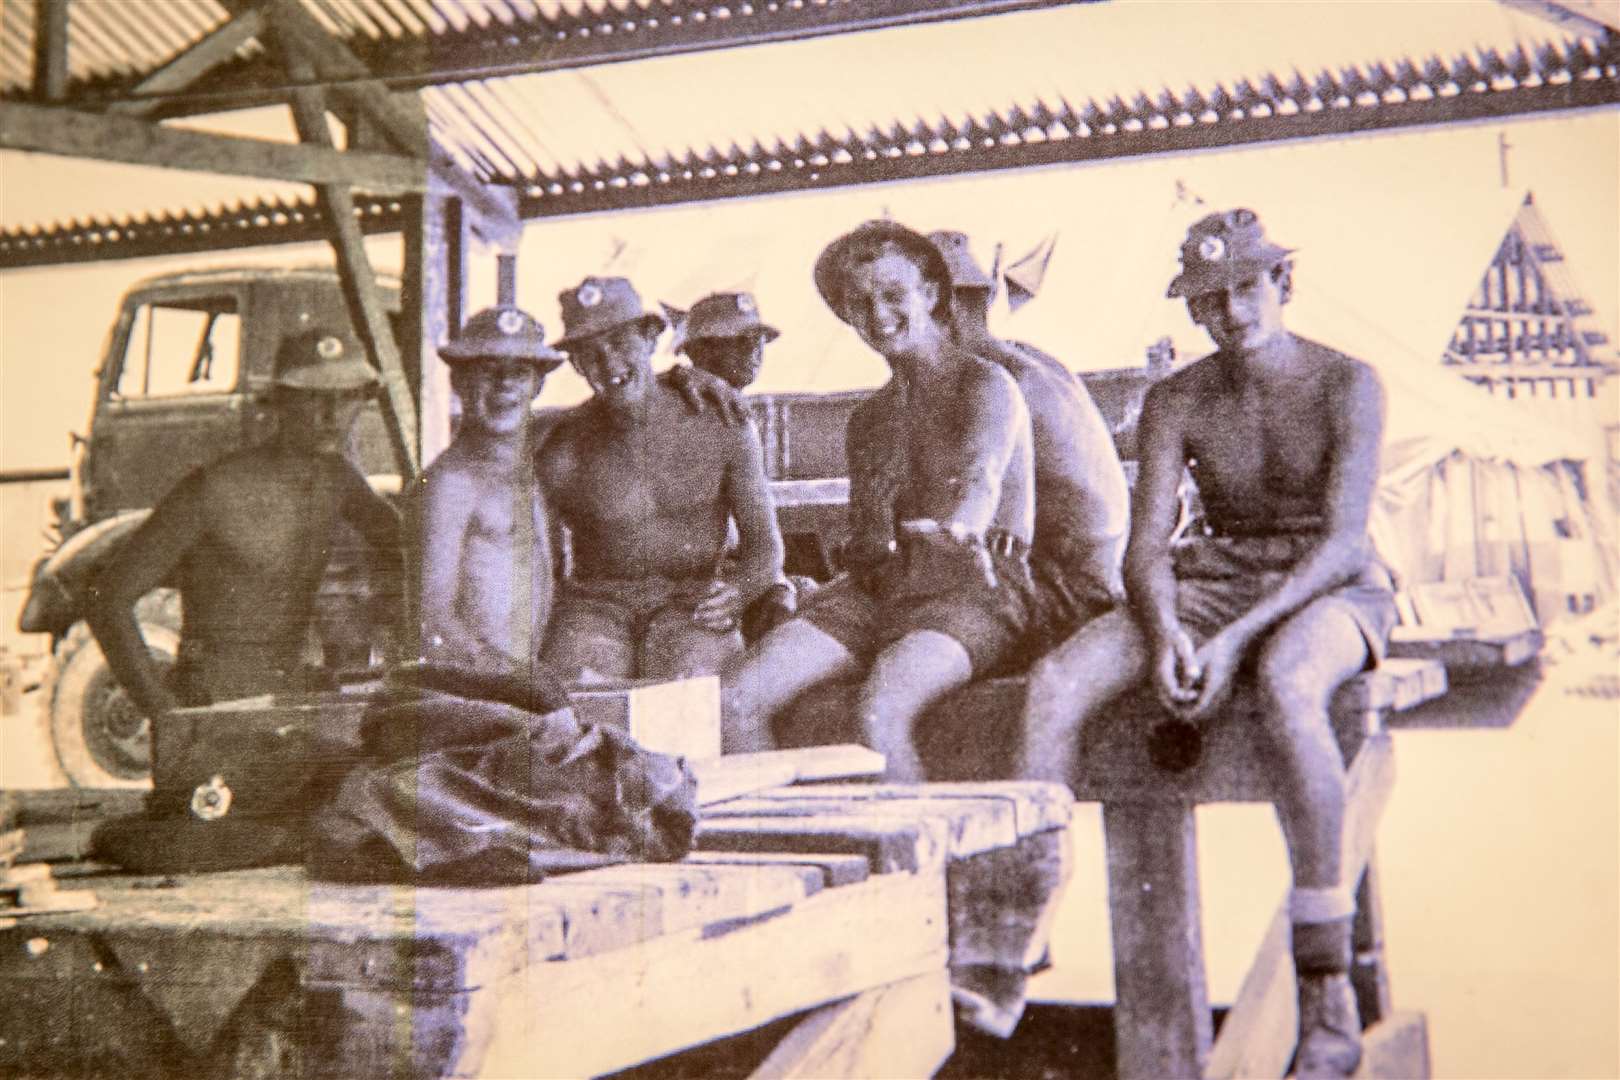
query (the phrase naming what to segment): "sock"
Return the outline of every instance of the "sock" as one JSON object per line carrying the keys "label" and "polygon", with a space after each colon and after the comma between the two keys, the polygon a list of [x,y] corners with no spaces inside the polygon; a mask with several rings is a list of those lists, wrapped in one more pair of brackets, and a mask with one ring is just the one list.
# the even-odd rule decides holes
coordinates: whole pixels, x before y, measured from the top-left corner
{"label": "sock", "polygon": [[1296,971],[1300,976],[1342,974],[1350,970],[1352,956],[1351,937],[1351,920],[1346,917],[1329,921],[1295,921],[1292,926],[1292,945]]}

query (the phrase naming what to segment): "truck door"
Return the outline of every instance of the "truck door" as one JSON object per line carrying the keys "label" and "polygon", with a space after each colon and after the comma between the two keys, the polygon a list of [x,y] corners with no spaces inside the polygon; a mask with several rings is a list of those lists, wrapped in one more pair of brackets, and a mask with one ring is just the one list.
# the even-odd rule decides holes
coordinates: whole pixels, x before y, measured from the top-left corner
{"label": "truck door", "polygon": [[239,447],[243,440],[245,396],[241,391],[242,300],[236,291],[213,286],[133,295],[128,301],[102,374],[87,461],[90,513],[96,519],[124,509],[150,507],[188,472]]}

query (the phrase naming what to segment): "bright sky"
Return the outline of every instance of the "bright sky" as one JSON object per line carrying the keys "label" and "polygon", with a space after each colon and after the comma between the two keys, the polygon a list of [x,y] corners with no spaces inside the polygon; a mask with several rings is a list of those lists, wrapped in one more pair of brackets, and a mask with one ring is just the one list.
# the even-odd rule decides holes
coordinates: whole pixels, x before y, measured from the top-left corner
{"label": "bright sky", "polygon": [[[881,382],[883,365],[820,305],[808,272],[822,244],[859,221],[885,212],[920,229],[960,227],[987,261],[998,242],[1014,257],[1055,231],[1059,242],[1043,294],[1000,326],[1085,369],[1139,364],[1146,344],[1169,334],[1185,358],[1208,348],[1179,305],[1163,298],[1184,226],[1207,209],[1246,204],[1258,210],[1277,240],[1300,249],[1295,327],[1386,365],[1432,364],[1524,190],[1532,190],[1608,335],[1620,340],[1620,111],[1084,166],[1067,166],[530,224],[519,256],[519,301],[556,331],[556,294],[590,272],[631,275],[646,298],[684,306],[711,289],[748,285],[785,335],[772,347],[759,389],[838,389]],[[1555,28],[1485,0],[1438,3],[1245,3],[1138,0],[628,65],[541,77],[532,119],[560,158],[588,154],[605,132],[568,121],[570,95],[595,87],[644,129],[650,122],[675,142],[700,141],[728,108],[766,132],[880,98],[888,114],[951,112],[960,105],[1132,91],[1362,60],[1391,59],[1558,35]],[[279,264],[330,261],[324,245],[0,273],[0,469],[63,464],[71,429],[83,430],[103,338],[122,292],[140,277],[207,264]],[[116,212],[214,204],[274,189],[260,182],[0,153],[0,224],[13,225]],[[494,255],[475,258],[471,309],[493,301]],[[575,401],[583,387],[566,369],[548,383],[545,401]],[[747,86],[767,87],[786,112],[749,116]],[[259,114],[245,129],[278,138],[289,130],[284,116]],[[397,240],[373,243],[379,265],[398,266]],[[1508,140],[1509,184],[1502,186],[1499,139]],[[1177,200],[1177,182],[1207,205]],[[1434,414],[1414,407],[1412,426]]]}

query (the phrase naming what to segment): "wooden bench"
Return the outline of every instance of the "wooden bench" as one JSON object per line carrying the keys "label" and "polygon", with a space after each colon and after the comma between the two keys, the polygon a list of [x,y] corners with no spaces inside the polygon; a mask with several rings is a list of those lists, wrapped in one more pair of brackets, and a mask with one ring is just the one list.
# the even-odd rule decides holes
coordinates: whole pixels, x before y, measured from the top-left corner
{"label": "wooden bench", "polygon": [[[1120,1078],[1282,1076],[1292,1054],[1297,1018],[1286,902],[1281,903],[1217,1041],[1213,1036],[1202,949],[1194,808],[1202,802],[1271,802],[1276,789],[1244,716],[1255,706],[1241,687],[1230,705],[1204,728],[1201,758],[1186,771],[1169,772],[1150,761],[1146,735],[1162,714],[1145,694],[1128,695],[1086,729],[1073,786],[1078,798],[1103,804],[1117,996],[1115,1011],[1117,1071]],[[1350,799],[1345,827],[1345,882],[1357,888],[1355,981],[1367,1045],[1364,1075],[1422,1077],[1428,1074],[1426,1031],[1422,1014],[1393,1013],[1383,961],[1374,836],[1394,779],[1393,751],[1385,720],[1446,693],[1446,668],[1433,659],[1393,659],[1342,686],[1333,703],[1333,724],[1350,771]],[[974,684],[943,701],[920,722],[917,741],[931,778],[953,780],[1008,774],[1020,745],[1024,679],[1003,679]],[[823,687],[802,699],[779,726],[779,735],[791,745],[851,739],[853,686]]]}
{"label": "wooden bench", "polygon": [[471,889],[349,886],[312,882],[297,868],[160,878],[94,874],[75,881],[102,901],[94,912],[32,917],[0,932],[0,1075],[138,1075],[579,1076],[611,1072],[803,1013],[760,1071],[761,1076],[919,1076],[931,1074],[953,1051],[952,978],[967,979],[958,997],[995,985],[982,974],[1038,955],[1067,870],[1069,795],[1061,786],[1011,783],[907,787],[841,784],[768,788],[706,809],[693,854],[680,864],[614,866],[514,888]]}

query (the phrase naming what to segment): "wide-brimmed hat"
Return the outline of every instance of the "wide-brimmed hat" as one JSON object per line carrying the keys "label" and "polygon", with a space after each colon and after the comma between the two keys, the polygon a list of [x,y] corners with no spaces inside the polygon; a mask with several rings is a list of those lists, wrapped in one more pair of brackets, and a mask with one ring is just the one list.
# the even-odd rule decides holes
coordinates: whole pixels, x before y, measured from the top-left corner
{"label": "wide-brimmed hat", "polygon": [[345,334],[326,329],[310,329],[291,335],[283,340],[277,352],[275,386],[299,390],[337,393],[370,390],[381,384],[376,371],[363,358],[358,344]]}
{"label": "wide-brimmed hat", "polygon": [[942,254],[948,267],[952,288],[991,288],[993,284],[991,277],[982,269],[973,256],[967,234],[954,230],[939,230],[928,234],[928,238]]}
{"label": "wide-brimmed hat", "polygon": [[870,220],[836,239],[823,250],[815,263],[814,279],[819,292],[829,307],[842,318],[842,280],[851,250],[857,246],[892,242],[921,263],[926,277],[942,286],[942,294],[937,308],[942,311],[948,304],[952,279],[949,268],[939,249],[926,237],[896,222],[885,220]]}
{"label": "wide-brimmed hat", "polygon": [[712,294],[697,301],[687,315],[680,349],[684,350],[691,341],[708,338],[728,338],[759,334],[767,343],[779,337],[779,331],[761,320],[755,298],[748,292],[726,292]]}
{"label": "wide-brimmed hat", "polygon": [[637,323],[660,333],[668,323],[661,314],[644,310],[640,297],[627,279],[620,277],[591,277],[586,278],[577,286],[559,294],[564,326],[564,336],[552,344],[555,348],[566,351],[581,340],[602,334],[629,323]]}
{"label": "wide-brimmed hat", "polygon": [[545,342],[544,327],[529,314],[514,306],[498,305],[479,312],[469,319],[458,334],[439,350],[441,358],[452,365],[482,359],[508,359],[531,363],[544,373],[553,370],[564,362],[565,358]]}
{"label": "wide-brimmed hat", "polygon": [[1263,227],[1254,211],[1240,208],[1208,215],[1192,226],[1182,246],[1182,271],[1170,282],[1168,297],[1189,297],[1230,285],[1271,269],[1296,250],[1275,245],[1265,235]]}

